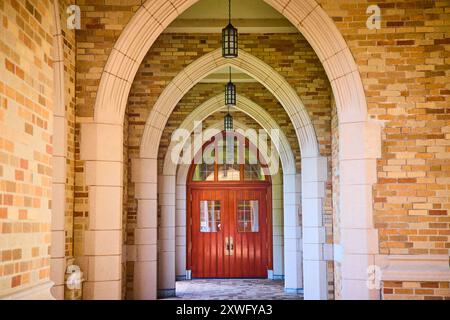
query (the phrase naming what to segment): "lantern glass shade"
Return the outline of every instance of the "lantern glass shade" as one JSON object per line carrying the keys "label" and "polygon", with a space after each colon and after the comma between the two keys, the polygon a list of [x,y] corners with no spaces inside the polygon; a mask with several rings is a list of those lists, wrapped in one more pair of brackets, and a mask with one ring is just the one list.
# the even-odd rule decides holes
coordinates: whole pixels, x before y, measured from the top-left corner
{"label": "lantern glass shade", "polygon": [[225,87],[225,105],[230,106],[236,106],[236,87],[231,81],[227,83]]}
{"label": "lantern glass shade", "polygon": [[233,119],[229,112],[224,118],[224,127],[225,131],[232,131],[233,129]]}
{"label": "lantern glass shade", "polygon": [[222,31],[222,53],[224,58],[236,58],[238,55],[238,31],[230,22]]}

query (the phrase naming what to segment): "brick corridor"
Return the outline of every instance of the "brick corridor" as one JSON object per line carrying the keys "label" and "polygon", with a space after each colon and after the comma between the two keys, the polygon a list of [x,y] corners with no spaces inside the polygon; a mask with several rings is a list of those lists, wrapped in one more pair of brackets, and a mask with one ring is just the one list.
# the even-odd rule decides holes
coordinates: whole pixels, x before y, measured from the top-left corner
{"label": "brick corridor", "polygon": [[176,284],[177,297],[168,299],[195,300],[244,300],[248,299],[269,300],[302,300],[304,296],[296,294],[288,294],[284,292],[284,282],[280,281],[261,279],[209,279],[207,280],[178,281]]}

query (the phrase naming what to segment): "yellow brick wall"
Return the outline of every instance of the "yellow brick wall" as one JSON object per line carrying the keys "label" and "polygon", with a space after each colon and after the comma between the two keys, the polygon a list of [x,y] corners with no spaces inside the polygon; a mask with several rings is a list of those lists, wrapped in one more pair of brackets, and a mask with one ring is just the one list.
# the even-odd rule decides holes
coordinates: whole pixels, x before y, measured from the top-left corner
{"label": "yellow brick wall", "polygon": [[386,300],[450,300],[450,282],[431,282],[395,281],[384,281],[383,284],[382,298]]}
{"label": "yellow brick wall", "polygon": [[68,20],[67,8],[73,3],[69,0],[59,0],[60,7],[61,31],[63,36],[64,72],[64,97],[66,113],[67,127],[67,152],[66,189],[66,208],[65,217],[66,245],[65,251],[67,257],[73,257],[73,223],[74,201],[75,175],[75,87],[76,72],[75,65],[76,46],[75,37],[75,30],[67,28],[67,18]]}
{"label": "yellow brick wall", "polygon": [[0,2],[0,23],[1,27],[0,48],[0,294],[5,295],[49,280],[49,249],[51,238],[50,234],[52,170],[51,165],[53,122],[53,72],[51,56],[53,41],[53,15],[52,0],[5,0]]}
{"label": "yellow brick wall", "polygon": [[369,30],[366,26],[368,2],[345,0],[340,1],[320,0],[321,6],[334,21],[345,39],[357,63],[364,85],[370,117],[384,123],[382,138],[382,158],[377,162],[378,182],[374,187],[374,220],[379,232],[380,254],[450,254],[450,248],[450,187],[449,146],[450,131],[449,120],[450,85],[448,80],[450,76],[449,54],[450,42],[449,34],[450,28],[450,0],[432,1],[388,0],[378,4],[381,9],[381,30]]}

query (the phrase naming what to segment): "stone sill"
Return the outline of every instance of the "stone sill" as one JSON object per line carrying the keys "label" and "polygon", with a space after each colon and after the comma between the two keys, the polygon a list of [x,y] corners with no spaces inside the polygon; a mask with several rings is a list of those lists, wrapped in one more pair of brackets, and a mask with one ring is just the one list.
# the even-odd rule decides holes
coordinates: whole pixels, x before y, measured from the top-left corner
{"label": "stone sill", "polygon": [[55,300],[50,291],[50,290],[54,284],[52,281],[46,281],[46,282],[35,285],[15,292],[4,296],[0,296],[0,300]]}
{"label": "stone sill", "polygon": [[382,273],[381,280],[386,281],[413,281],[418,282],[429,281],[450,282],[450,274],[449,257],[445,255],[391,255],[386,257],[386,265],[382,269]]}

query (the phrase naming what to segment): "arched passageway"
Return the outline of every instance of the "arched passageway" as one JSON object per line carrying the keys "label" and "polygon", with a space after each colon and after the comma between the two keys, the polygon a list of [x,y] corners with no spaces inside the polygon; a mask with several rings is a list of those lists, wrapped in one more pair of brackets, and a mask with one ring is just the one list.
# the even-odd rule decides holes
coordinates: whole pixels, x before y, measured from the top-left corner
{"label": "arched passageway", "polygon": [[[223,58],[219,49],[194,61],[174,78],[158,99],[147,120],[140,148],[140,158],[133,161],[134,171],[133,180],[138,191],[146,189],[145,198],[137,198],[144,201],[156,199],[156,187],[150,188],[151,178],[157,171],[157,146],[172,110],[190,88],[213,71],[223,66],[232,65],[253,77],[267,87],[281,103],[293,123],[300,145],[302,160],[302,168],[310,174],[301,176],[296,171],[294,162],[287,158],[283,150],[287,150],[286,143],[278,147],[283,161],[284,201],[283,207],[285,216],[285,266],[290,270],[285,270],[286,282],[286,290],[293,292],[303,291],[303,278],[315,279],[316,294],[325,297],[327,288],[326,263],[322,256],[317,256],[317,250],[323,250],[324,234],[322,219],[322,199],[324,195],[327,165],[326,158],[319,156],[317,139],[314,128],[303,104],[291,86],[272,68],[259,59],[242,50],[239,57],[231,60]],[[159,277],[159,286],[163,292],[174,292],[175,278],[174,257],[175,249],[173,225],[162,230],[165,238],[161,246],[158,264],[163,273],[172,272],[169,276]],[[164,191],[159,194],[162,217],[171,217],[175,211],[175,176],[168,173],[174,171],[175,166],[169,163],[158,183]],[[148,289],[155,275],[151,276],[145,266],[151,261],[135,263],[135,286],[140,287],[145,283]],[[299,209],[300,205],[304,205],[303,228],[308,228],[308,237],[302,239],[301,234]],[[308,268],[314,274],[302,276],[302,264],[316,263],[318,269]],[[141,211],[138,211],[138,221],[137,232],[150,234],[157,231],[153,228],[146,228],[139,225],[139,216]],[[300,184],[310,192],[303,193],[302,204],[300,204]],[[194,113],[200,116],[198,120],[205,116],[200,114],[206,104]],[[302,242],[306,250],[306,260],[302,259]],[[264,122],[262,114],[255,117]],[[142,213],[148,215],[150,211],[146,210]],[[145,248],[138,244],[140,248]]]}
{"label": "arched passageway", "polygon": [[[281,279],[286,275],[286,288],[279,281],[279,290],[305,290],[305,299],[447,299],[449,294],[449,269],[448,141],[448,60],[448,11],[443,1],[419,1],[412,7],[404,0],[366,1],[340,0],[255,0],[233,1],[230,19],[238,30],[241,58],[225,61],[213,51],[221,46],[221,30],[227,23],[228,0],[121,0],[93,1],[48,0],[0,1],[2,26],[0,68],[0,299],[61,299],[64,294],[65,270],[77,270],[75,263],[84,274],[83,299],[154,299],[160,291],[172,293],[175,279],[186,278],[187,179],[191,162],[178,164],[164,158],[174,130],[184,128],[189,134],[196,128],[191,121],[206,116],[204,128],[223,130],[224,113],[221,98],[207,101],[222,92],[231,77],[240,95],[241,109],[231,112],[237,128],[262,129],[267,133],[280,126],[285,136],[275,152],[284,170],[271,177],[273,216],[273,273]],[[399,22],[398,9],[414,22]],[[172,147],[175,159],[183,158],[185,153]],[[290,260],[284,268],[283,252]]]}
{"label": "arched passageway", "polygon": [[[343,298],[368,298],[378,296],[378,291],[367,288],[365,280],[367,267],[374,263],[374,256],[377,252],[377,235],[371,220],[372,207],[365,201],[354,203],[352,195],[358,194],[362,200],[371,197],[371,186],[375,179],[375,159],[379,156],[380,144],[379,127],[368,121],[364,93],[356,65],[344,40],[331,20],[316,2],[295,0],[284,3],[277,1],[266,1],[290,20],[309,41],[322,62],[332,85],[339,116],[341,184],[340,201],[342,241],[340,260],[343,268],[342,293]],[[147,1],[133,18],[115,45],[104,71],[96,101],[94,123],[84,126],[82,130],[82,158],[88,161],[87,168],[92,174],[90,201],[95,201],[90,216],[91,228],[86,234],[87,247],[86,254],[94,265],[108,263],[120,264],[121,249],[120,204],[106,222],[102,215],[110,205],[104,202],[112,196],[120,198],[122,182],[120,176],[123,160],[122,148],[123,134],[122,125],[126,102],[132,81],[142,59],[154,41],[167,25],[189,6],[197,1],[192,0],[180,4],[167,1]],[[315,190],[314,195],[302,203],[304,212],[315,212],[311,215],[304,215],[303,257],[305,298],[324,299],[326,295],[321,284],[325,266],[321,232],[322,222],[314,218],[321,215],[322,204],[317,194],[321,195],[323,168],[317,159],[309,160],[312,169],[301,179],[309,184],[307,190]],[[113,278],[100,281],[91,278],[87,285],[90,297],[101,296],[107,292],[107,296],[112,297],[120,290],[120,282]],[[148,172],[148,177],[141,183],[146,184],[146,190],[139,189],[137,193],[151,195],[139,200],[155,200],[157,180],[156,172]],[[148,249],[156,247],[155,238],[148,226],[138,232],[138,242]],[[137,274],[156,267],[150,250],[140,255],[143,259],[135,271]],[[151,298],[156,296],[148,285],[141,284],[136,293],[136,298]],[[154,115],[151,125],[158,130],[171,107]],[[188,75],[176,89],[181,93],[193,83]],[[110,248],[100,248],[94,243],[109,238]],[[304,122],[291,119],[298,130],[306,128]],[[103,142],[111,139],[116,142],[107,149],[101,148]],[[164,105],[171,105],[175,95],[167,98]],[[155,277],[150,275],[147,284],[155,283]],[[105,176],[102,172],[114,172],[118,174]],[[265,84],[270,84],[270,78],[265,77]],[[149,163],[154,160],[149,156]]]}
{"label": "arched passageway", "polygon": [[[196,137],[193,143],[194,147],[191,157],[186,162],[180,163],[176,172],[176,190],[175,194],[177,206],[176,209],[176,252],[175,271],[178,279],[192,278],[186,266],[187,262],[187,246],[186,231],[187,211],[188,205],[187,201],[189,198],[187,185],[190,179],[188,177],[192,162],[194,161],[194,155],[198,154],[203,145],[208,142],[223,131],[223,122],[221,121],[205,129],[200,137]],[[284,236],[283,228],[284,224],[282,203],[283,195],[283,184],[282,171],[277,169],[276,174],[271,175],[272,203],[271,207],[273,243],[272,252],[273,268],[268,270],[269,274],[269,278],[278,279],[284,279],[285,272],[284,265]],[[243,137],[249,138],[253,141],[258,138],[257,133],[252,129],[238,121],[234,121],[234,125],[235,131]],[[278,158],[280,157],[278,151],[272,147],[270,151],[265,145],[259,145],[262,154],[267,156],[265,163],[278,166],[279,164]],[[162,277],[169,278],[167,283],[173,287],[174,280],[170,278],[172,276],[169,269],[159,271],[158,277]],[[287,153],[292,154],[289,144],[282,143]],[[172,163],[167,156],[164,168],[169,168]],[[252,106],[264,114],[258,105]],[[206,107],[211,100],[205,103]],[[161,227],[165,228],[166,227],[163,223]],[[237,109],[241,107],[239,102]],[[240,101],[246,101],[245,98]],[[189,120],[190,116],[185,119]],[[202,108],[196,109],[200,111]]]}

